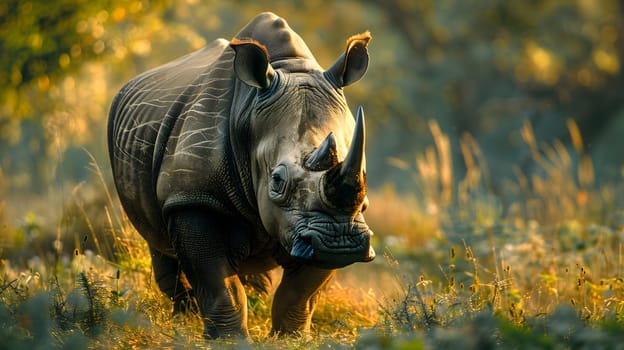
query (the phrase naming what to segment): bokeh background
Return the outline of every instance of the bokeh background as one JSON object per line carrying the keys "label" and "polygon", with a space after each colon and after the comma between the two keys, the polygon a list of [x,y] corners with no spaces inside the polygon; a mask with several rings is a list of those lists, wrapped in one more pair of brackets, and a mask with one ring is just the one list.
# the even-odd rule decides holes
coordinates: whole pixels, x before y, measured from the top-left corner
{"label": "bokeh background", "polygon": [[[624,0],[551,0],[529,1],[484,0],[456,1],[450,0],[266,1],[160,0],[5,0],[0,3],[0,235],[13,234],[17,226],[27,233],[64,230],[82,219],[76,231],[84,230],[84,217],[94,218],[102,212],[103,191],[92,183],[100,174],[110,183],[106,142],[106,119],[110,101],[122,84],[137,74],[199,48],[218,37],[230,38],[249,20],[260,11],[272,11],[286,18],[291,27],[302,36],[323,67],[328,67],[342,51],[347,37],[369,29],[372,33],[370,69],[363,80],[345,90],[353,111],[358,104],[365,107],[369,134],[367,146],[368,179],[375,205],[383,206],[385,199],[399,197],[413,205],[425,207],[424,213],[436,213],[435,205],[457,195],[462,178],[497,199],[503,217],[528,181],[549,169],[538,159],[557,160],[581,171],[571,179],[579,186],[596,187],[603,182],[621,184],[624,173]],[[72,214],[71,206],[78,202],[82,213]],[[381,224],[375,231],[390,230]],[[583,196],[574,199],[583,205]]]}

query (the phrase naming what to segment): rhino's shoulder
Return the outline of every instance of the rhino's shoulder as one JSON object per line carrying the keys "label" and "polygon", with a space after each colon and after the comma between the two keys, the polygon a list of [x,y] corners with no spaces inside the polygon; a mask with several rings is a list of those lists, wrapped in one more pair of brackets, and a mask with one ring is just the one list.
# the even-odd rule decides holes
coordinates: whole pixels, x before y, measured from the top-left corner
{"label": "rhino's shoulder", "polygon": [[233,54],[232,50],[226,50],[230,43],[224,39],[217,39],[197,51],[190,53],[149,70],[137,76],[128,82],[124,90],[149,92],[153,89],[155,94],[165,93],[178,93],[186,89],[188,85],[194,85],[201,77],[210,76],[213,78],[221,77],[226,79],[231,76],[230,67],[233,60]]}
{"label": "rhino's shoulder", "polygon": [[188,65],[198,64],[199,65],[206,64],[210,64],[219,58],[223,51],[228,47],[229,43],[228,41],[222,38],[218,38],[204,47],[188,55],[184,56],[179,59],[181,64]]}
{"label": "rhino's shoulder", "polygon": [[161,66],[155,69],[168,70],[182,69],[189,70],[201,70],[214,64],[222,55],[225,49],[228,47],[229,43],[227,40],[221,38],[215,40],[204,47],[196,51],[180,57]]}

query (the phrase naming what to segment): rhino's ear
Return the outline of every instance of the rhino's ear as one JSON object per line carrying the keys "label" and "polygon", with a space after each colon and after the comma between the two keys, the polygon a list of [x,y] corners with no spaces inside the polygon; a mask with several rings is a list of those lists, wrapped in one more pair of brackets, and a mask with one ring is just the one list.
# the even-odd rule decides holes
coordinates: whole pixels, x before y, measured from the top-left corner
{"label": "rhino's ear", "polygon": [[361,78],[365,73],[368,67],[369,57],[367,46],[372,37],[368,31],[367,32],[350,37],[347,42],[346,52],[336,60],[336,61],[325,73],[328,78],[338,87],[343,87],[352,84]]}
{"label": "rhino's ear", "polygon": [[269,87],[275,73],[269,62],[269,57],[267,49],[261,44],[256,41],[250,40],[244,40],[234,39],[230,42],[230,46],[235,50],[234,70],[238,78],[248,85],[254,87],[261,89],[265,89]]}

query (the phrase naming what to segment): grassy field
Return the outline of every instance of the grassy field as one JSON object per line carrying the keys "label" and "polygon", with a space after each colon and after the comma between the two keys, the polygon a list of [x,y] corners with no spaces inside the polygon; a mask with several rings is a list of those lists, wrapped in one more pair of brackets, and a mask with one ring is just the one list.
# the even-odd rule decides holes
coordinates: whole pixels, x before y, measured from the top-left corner
{"label": "grassy field", "polygon": [[76,188],[68,198],[62,219],[52,225],[27,212],[20,227],[1,227],[0,256],[0,348],[15,349],[56,348],[74,349],[93,348],[314,348],[413,349],[445,348],[480,349],[537,348],[541,349],[622,348],[624,341],[624,186],[622,179],[609,183],[596,183],[592,161],[584,153],[575,124],[568,124],[573,146],[538,144],[528,124],[521,130],[536,169],[527,175],[517,168],[517,178],[504,182],[504,191],[492,191],[487,168],[475,141],[466,135],[459,150],[466,164],[466,174],[458,181],[451,165],[451,149],[447,138],[434,123],[430,125],[436,143],[414,162],[414,192],[400,195],[391,186],[371,192],[367,220],[376,233],[374,244],[379,257],[370,264],[356,264],[341,270],[323,293],[313,319],[312,333],[308,335],[279,338],[270,335],[270,301],[249,294],[251,344],[231,342],[203,342],[201,320],[193,315],[171,317],[172,305],[154,283],[145,243],[127,221],[94,160],[94,183]]}

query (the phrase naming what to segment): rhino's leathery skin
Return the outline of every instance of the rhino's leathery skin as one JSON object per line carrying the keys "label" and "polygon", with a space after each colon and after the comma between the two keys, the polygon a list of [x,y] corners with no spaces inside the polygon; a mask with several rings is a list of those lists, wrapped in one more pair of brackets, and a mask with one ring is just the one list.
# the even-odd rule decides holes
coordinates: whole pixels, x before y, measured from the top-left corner
{"label": "rhino's leathery skin", "polygon": [[[245,290],[241,281],[256,281],[256,290],[269,291],[274,281],[267,272],[279,264],[284,268],[282,280],[277,288],[272,309],[273,329],[280,332],[308,330],[319,290],[333,274],[333,269],[358,261],[370,261],[375,255],[369,247],[371,233],[361,214],[366,183],[360,183],[361,193],[348,194],[351,206],[343,209],[324,205],[329,200],[321,195],[324,173],[338,171],[349,147],[354,124],[341,89],[328,74],[341,74],[342,65],[324,72],[300,37],[280,17],[265,12],[255,18],[235,36],[238,41],[216,40],[204,48],[140,75],[128,82],[115,97],[110,110],[108,132],[109,151],[116,188],[128,218],[149,244],[156,281],[162,290],[174,300],[175,311],[187,308],[196,301],[204,320],[206,337],[247,335]],[[236,54],[245,55],[244,46],[240,54],[232,45],[257,45],[267,52],[271,68],[267,73],[273,84],[267,91],[260,91],[239,79],[234,69]],[[294,178],[287,183],[290,190],[280,198],[270,197],[269,189],[281,189],[280,178],[274,172],[278,165],[285,169],[281,173]],[[323,153],[330,159],[314,159],[314,169],[305,169],[305,158],[332,133]],[[365,35],[360,39],[367,57],[365,47],[370,37]],[[351,73],[358,77],[364,74],[361,67]],[[257,278],[246,278],[247,274],[259,274]],[[343,56],[337,62],[346,64]]]}

